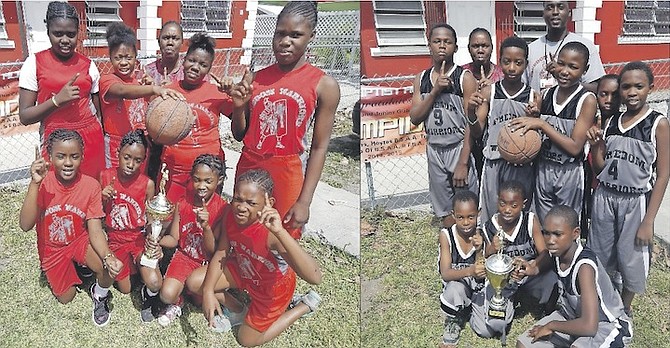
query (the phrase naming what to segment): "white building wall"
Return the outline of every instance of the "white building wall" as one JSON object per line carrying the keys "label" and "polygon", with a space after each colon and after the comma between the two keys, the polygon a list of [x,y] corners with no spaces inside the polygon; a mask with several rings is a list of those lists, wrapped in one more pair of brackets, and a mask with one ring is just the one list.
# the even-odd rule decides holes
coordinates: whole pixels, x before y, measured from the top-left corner
{"label": "white building wall", "polygon": [[458,35],[457,42],[459,48],[454,57],[455,63],[461,65],[466,64],[472,61],[468,49],[468,39],[470,32],[474,29],[479,27],[487,29],[491,33],[493,46],[492,61],[497,63],[497,56],[495,22],[495,5],[494,1],[447,1],[447,23],[453,27]]}

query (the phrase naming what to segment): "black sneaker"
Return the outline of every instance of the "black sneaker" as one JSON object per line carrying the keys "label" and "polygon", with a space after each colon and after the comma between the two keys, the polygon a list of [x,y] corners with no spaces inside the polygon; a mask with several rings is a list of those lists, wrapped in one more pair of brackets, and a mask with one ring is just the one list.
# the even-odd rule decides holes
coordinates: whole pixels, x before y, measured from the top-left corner
{"label": "black sneaker", "polygon": [[158,310],[158,295],[153,296],[149,296],[146,291],[147,291],[146,286],[143,286],[141,290],[142,305],[140,313],[141,315],[141,319],[142,323],[149,323],[157,318]]}
{"label": "black sneaker", "polygon": [[93,290],[95,283],[90,286],[90,292],[93,303],[93,307],[92,318],[95,325],[99,327],[106,326],[109,322],[111,317],[111,313],[110,304],[112,298],[112,294],[110,291],[107,296],[99,300],[96,297]]}

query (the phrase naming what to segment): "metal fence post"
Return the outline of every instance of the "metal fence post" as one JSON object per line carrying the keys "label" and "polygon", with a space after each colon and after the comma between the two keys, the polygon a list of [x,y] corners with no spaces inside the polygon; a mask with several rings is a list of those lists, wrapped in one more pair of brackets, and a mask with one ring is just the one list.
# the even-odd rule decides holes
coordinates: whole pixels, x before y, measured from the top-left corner
{"label": "metal fence post", "polygon": [[375,200],[374,187],[373,177],[372,172],[371,165],[370,161],[365,161],[365,166],[367,181],[368,190],[368,194],[371,204],[371,208],[375,208],[376,204]]}

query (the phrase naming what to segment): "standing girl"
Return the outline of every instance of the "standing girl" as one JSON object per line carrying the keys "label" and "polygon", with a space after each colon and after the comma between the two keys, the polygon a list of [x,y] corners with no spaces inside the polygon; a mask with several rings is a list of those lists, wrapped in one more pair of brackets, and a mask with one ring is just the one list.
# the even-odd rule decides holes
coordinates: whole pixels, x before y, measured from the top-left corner
{"label": "standing girl", "polygon": [[94,178],[79,172],[83,157],[84,142],[82,138],[75,130],[57,129],[50,133],[45,143],[50,162],[45,161],[36,149],[36,159],[30,167],[31,179],[19,216],[19,224],[22,230],[28,231],[36,225],[38,253],[41,267],[55,297],[63,304],[70,302],[77,293],[75,285],[81,283],[75,269],[75,263],[86,266],[95,273],[97,280],[91,287],[90,292],[94,304],[92,317],[95,325],[103,326],[109,323],[111,294],[109,290],[115,277],[122,270],[123,264],[110,250],[103,230],[101,221],[104,216],[101,200],[101,188]]}
{"label": "standing girl", "polygon": [[170,233],[161,238],[159,244],[164,247],[172,248],[178,247],[167,269],[164,282],[160,292],[160,298],[167,306],[158,319],[160,325],[166,326],[177,317],[181,315],[181,308],[183,301],[181,294],[186,284],[189,289],[199,289],[204,279],[204,268],[199,272],[194,272],[208,263],[215,250],[222,226],[221,218],[224,208],[229,204],[216,193],[225,178],[225,166],[219,157],[211,154],[204,154],[197,157],[193,163],[190,174],[192,186],[187,193],[177,202],[173,219],[169,228]]}
{"label": "standing girl", "polygon": [[132,30],[122,22],[109,24],[106,35],[113,72],[100,77],[100,92],[105,145],[105,159],[107,168],[117,168],[119,164],[117,158],[121,138],[130,131],[137,129],[145,129],[145,117],[147,106],[147,98],[153,96],[169,97],[184,99],[181,94],[169,89],[153,85],[153,81],[145,74],[141,82],[136,79],[137,51],[135,44],[137,40]]}
{"label": "standing girl", "polygon": [[95,115],[90,106],[92,100],[96,110],[101,110],[98,95],[98,82],[100,75],[96,66],[89,58],[75,51],[79,26],[79,20],[76,9],[70,4],[63,2],[51,2],[48,6],[46,17],[47,33],[51,43],[51,48],[29,56],[23,64],[19,79],[19,115],[21,123],[25,125],[41,122],[41,132],[42,154],[45,159],[47,155],[45,150],[46,140],[54,130],[62,128],[76,130],[81,136],[84,142],[81,169],[82,173],[97,178],[104,167],[104,152],[102,130],[99,120],[101,115]]}
{"label": "standing girl", "polygon": [[[267,170],[275,183],[276,208],[281,216],[286,227],[296,239],[300,237],[302,226],[309,220],[309,208],[322,171],[333,125],[335,112],[340,98],[339,87],[335,79],[307,62],[305,56],[307,45],[314,39],[317,20],[317,11],[315,2],[291,1],[282,10],[278,17],[272,44],[276,63],[256,73],[252,85],[250,72],[246,73],[236,91],[232,93],[235,106],[231,128],[235,139],[243,141],[244,145],[236,172],[237,177],[250,169],[261,168]],[[313,124],[314,128],[309,155],[305,153],[307,142],[307,130]]]}

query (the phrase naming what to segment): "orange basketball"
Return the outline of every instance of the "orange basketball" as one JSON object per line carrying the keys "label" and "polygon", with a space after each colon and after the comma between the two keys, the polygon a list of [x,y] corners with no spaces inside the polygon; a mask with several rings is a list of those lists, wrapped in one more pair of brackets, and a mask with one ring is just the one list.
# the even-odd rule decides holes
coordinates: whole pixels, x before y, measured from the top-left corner
{"label": "orange basketball", "polygon": [[187,136],[193,127],[195,120],[195,116],[189,105],[184,101],[168,98],[165,99],[158,97],[151,102],[148,107],[146,117],[146,128],[150,136],[154,142],[164,145],[171,145],[175,144]]}
{"label": "orange basketball", "polygon": [[542,138],[539,132],[535,130],[528,130],[523,136],[521,131],[511,132],[511,128],[505,123],[499,134],[497,143],[498,145],[498,150],[503,158],[509,162],[515,164],[525,164],[531,162],[535,156],[539,153],[542,143]]}

